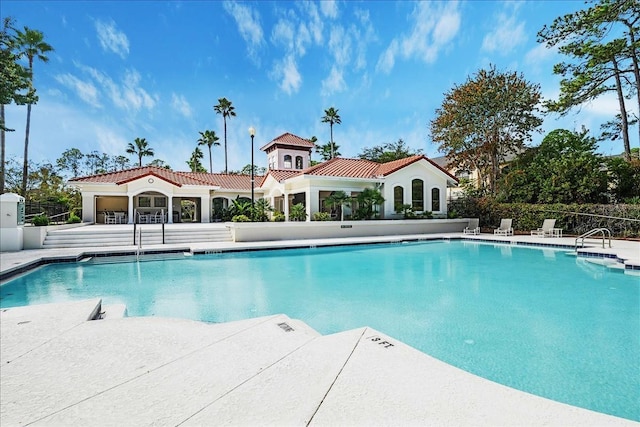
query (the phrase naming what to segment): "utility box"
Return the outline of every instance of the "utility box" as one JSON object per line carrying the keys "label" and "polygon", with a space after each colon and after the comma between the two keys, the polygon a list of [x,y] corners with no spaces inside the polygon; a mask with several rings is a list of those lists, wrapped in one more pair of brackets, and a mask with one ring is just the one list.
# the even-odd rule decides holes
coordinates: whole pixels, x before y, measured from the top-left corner
{"label": "utility box", "polygon": [[25,200],[22,196],[12,193],[0,194],[0,251],[18,251],[23,249],[23,227],[25,220]]}

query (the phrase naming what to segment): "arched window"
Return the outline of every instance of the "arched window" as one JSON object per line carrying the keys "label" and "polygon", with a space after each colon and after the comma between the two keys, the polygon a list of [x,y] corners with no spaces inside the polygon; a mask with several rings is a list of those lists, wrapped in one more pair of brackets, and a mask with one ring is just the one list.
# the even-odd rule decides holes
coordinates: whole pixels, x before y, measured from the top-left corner
{"label": "arched window", "polygon": [[292,156],[290,155],[285,155],[284,158],[284,168],[287,169],[291,169],[292,167]]}
{"label": "arched window", "polygon": [[394,187],[394,209],[398,209],[398,207],[404,204],[404,191],[403,187],[399,186],[395,186],[397,187]]}
{"label": "arched window", "polygon": [[432,206],[431,210],[432,212],[436,212],[440,211],[440,190],[437,188],[433,188],[431,191],[431,196]]}
{"label": "arched window", "polygon": [[303,169],[303,160],[302,156],[296,156],[295,160],[296,168],[297,169]]}
{"label": "arched window", "polygon": [[423,180],[419,179],[413,179],[412,182],[412,208],[416,211],[424,211],[424,184]]}

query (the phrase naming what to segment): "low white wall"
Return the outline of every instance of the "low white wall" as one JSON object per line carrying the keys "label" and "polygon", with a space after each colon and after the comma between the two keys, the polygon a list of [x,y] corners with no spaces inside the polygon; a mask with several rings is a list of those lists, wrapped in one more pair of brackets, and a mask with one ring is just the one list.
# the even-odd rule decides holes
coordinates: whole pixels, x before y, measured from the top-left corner
{"label": "low white wall", "polygon": [[432,219],[430,220],[394,220],[360,221],[292,222],[266,223],[228,223],[235,242],[245,242],[329,238],[376,236],[424,234],[438,233],[461,232],[468,224],[468,219]]}
{"label": "low white wall", "polygon": [[48,231],[55,230],[74,228],[90,225],[92,223],[76,223],[72,224],[68,224],[44,226],[23,226],[23,249],[39,249],[43,248],[43,243]]}
{"label": "low white wall", "polygon": [[0,228],[0,252],[4,252],[19,251],[23,249],[23,229],[20,225],[20,227],[6,228]]}

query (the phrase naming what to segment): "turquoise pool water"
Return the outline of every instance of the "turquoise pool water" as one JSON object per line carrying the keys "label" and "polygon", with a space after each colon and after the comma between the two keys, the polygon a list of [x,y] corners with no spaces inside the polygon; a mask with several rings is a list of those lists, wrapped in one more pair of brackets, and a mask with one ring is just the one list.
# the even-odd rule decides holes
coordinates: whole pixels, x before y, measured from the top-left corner
{"label": "turquoise pool water", "polygon": [[594,265],[559,251],[455,241],[250,252],[194,256],[181,260],[104,264],[78,263],[49,265],[0,286],[0,308],[102,296],[104,304],[125,303],[130,316],[169,316],[220,322],[280,313],[301,319],[320,332],[326,334],[367,325],[384,332],[424,352],[453,365],[508,386],[570,404],[640,421],[640,278]]}

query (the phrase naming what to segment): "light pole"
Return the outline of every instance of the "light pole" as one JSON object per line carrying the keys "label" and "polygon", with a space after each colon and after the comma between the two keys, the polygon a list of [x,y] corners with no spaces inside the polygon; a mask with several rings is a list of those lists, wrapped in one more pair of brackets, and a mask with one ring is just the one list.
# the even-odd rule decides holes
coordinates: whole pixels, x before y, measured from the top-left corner
{"label": "light pole", "polygon": [[254,203],[254,143],[255,129],[252,125],[248,130],[251,138],[251,219],[253,222],[255,218]]}

